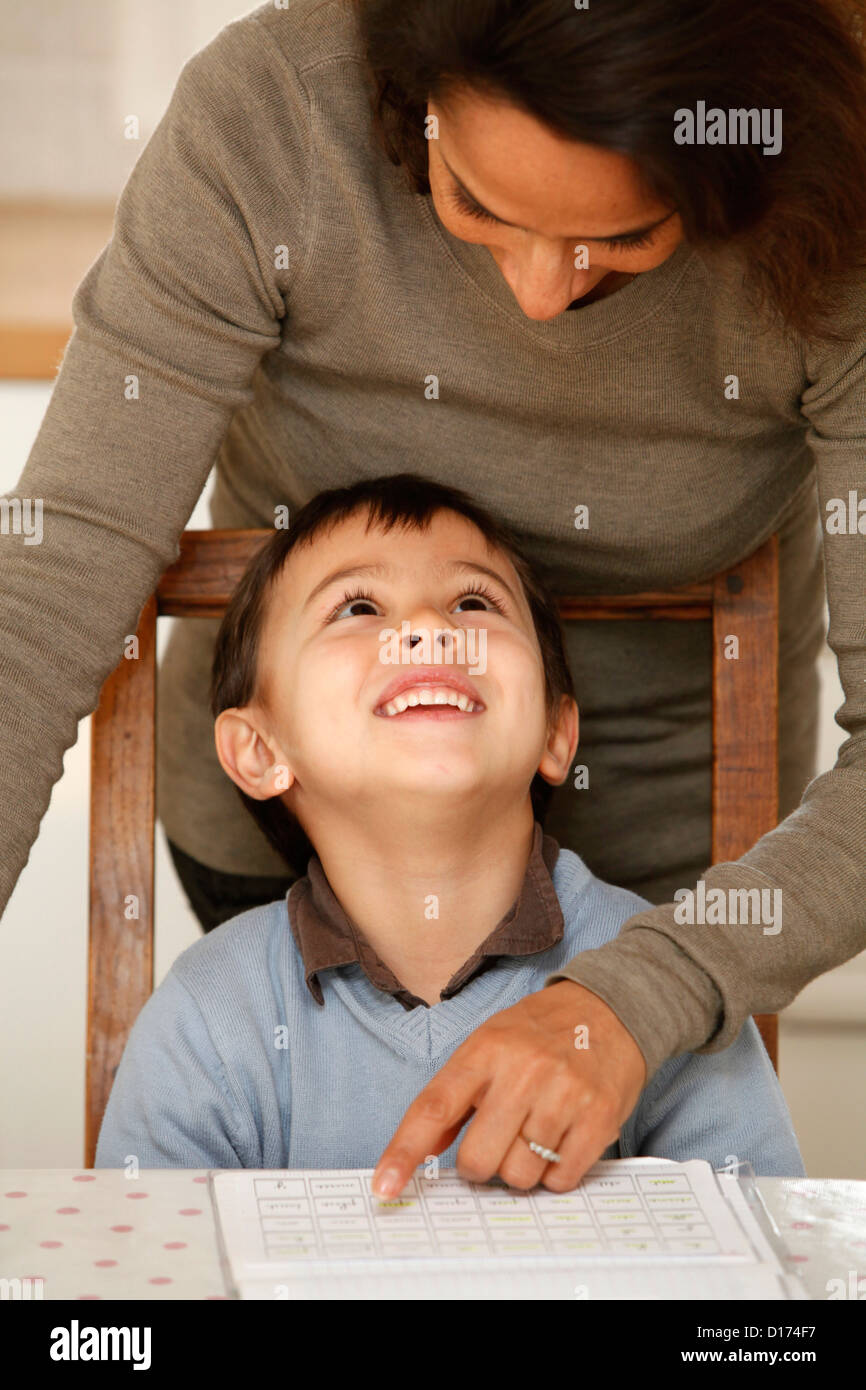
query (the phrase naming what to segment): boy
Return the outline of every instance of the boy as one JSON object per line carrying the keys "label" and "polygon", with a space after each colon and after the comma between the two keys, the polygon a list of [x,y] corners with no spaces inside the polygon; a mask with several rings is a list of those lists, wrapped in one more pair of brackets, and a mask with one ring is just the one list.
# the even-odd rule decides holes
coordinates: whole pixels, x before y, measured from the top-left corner
{"label": "boy", "polygon": [[[409,1103],[479,1023],[545,984],[578,951],[599,946],[647,903],[637,895],[604,883],[542,830],[546,792],[567,778],[578,741],[578,715],[555,602],[511,534],[461,492],[406,473],[320,494],[299,512],[290,531],[277,531],[247,568],[219,630],[214,659],[212,697],[218,758],[263,830],[289,862],[307,848],[307,871],[281,900],[237,915],[184,952],[141,1012],[121,1060],[100,1133],[95,1166],[121,1166],[134,1154],[142,1167],[373,1168]],[[782,1093],[751,1019],[732,1046],[717,1054],[678,1056],[656,1072],[606,1156],[701,1157],[720,1167],[734,1154],[762,1174],[803,1175],[803,1166]],[[440,1159],[453,1167],[462,1131]]]}

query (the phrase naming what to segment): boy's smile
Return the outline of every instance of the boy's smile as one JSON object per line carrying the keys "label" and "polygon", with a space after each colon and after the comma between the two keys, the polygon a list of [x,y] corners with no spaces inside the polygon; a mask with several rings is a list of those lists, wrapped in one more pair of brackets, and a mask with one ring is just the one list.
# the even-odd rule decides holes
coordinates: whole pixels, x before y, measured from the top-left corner
{"label": "boy's smile", "polygon": [[435,718],[465,718],[482,713],[485,707],[476,687],[467,677],[455,672],[449,672],[424,667],[415,672],[397,676],[385,688],[373,713],[389,718],[424,716]]}

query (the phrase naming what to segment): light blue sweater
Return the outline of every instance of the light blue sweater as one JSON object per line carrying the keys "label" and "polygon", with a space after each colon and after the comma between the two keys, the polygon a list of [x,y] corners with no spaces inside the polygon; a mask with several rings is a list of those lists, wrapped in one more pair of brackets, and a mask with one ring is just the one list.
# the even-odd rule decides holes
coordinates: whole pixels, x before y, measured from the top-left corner
{"label": "light blue sweater", "polygon": [[[545,979],[582,950],[600,946],[647,903],[636,895],[598,880],[575,853],[562,848],[552,876],[566,926],[560,944],[536,955],[501,958],[449,1000],[409,1010],[371,984],[357,963],[320,972],[325,1005],[317,1005],[308,988],[283,899],[242,913],[193,944],[178,959],[138,1016],[118,1069],[98,1140],[96,1167],[121,1167],[133,1154],[141,1167],[373,1168],[410,1102],[479,1023],[544,985]],[[653,1077],[605,1158],[651,1155],[681,1160],[699,1156],[720,1167],[732,1157],[750,1161],[759,1175],[804,1176],[804,1168],[783,1095],[755,1025],[750,1019],[731,1046],[717,1054],[685,1054],[665,1063]],[[454,1166],[462,1132],[441,1158],[442,1166]]]}

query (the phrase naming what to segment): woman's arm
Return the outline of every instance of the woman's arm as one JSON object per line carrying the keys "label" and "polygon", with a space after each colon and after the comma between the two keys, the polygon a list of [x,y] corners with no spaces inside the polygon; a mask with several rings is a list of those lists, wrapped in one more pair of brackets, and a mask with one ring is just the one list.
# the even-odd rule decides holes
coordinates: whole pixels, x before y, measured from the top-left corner
{"label": "woman's arm", "polygon": [[833,768],[808,784],[799,807],[736,862],[713,865],[703,876],[708,888],[778,890],[782,929],[766,931],[762,925],[682,925],[675,920],[673,903],[642,912],[624,925],[618,938],[574,959],[554,978],[578,981],[606,1001],[638,1042],[651,1075],[665,1058],[686,1051],[714,1052],[730,1045],[748,1015],[782,1010],[810,980],[866,949],[866,339],[866,287],[862,276],[852,281],[836,323],[848,342],[807,347],[804,368],[808,383],[800,407],[809,425],[807,439],[816,464],[830,624],[828,642],[835,654],[846,700],[835,718],[848,734]]}
{"label": "woman's arm", "polygon": [[118,202],[112,239],[85,275],[72,301],[75,326],[44,419],[14,494],[42,513],[40,543],[12,531],[0,535],[0,913],[27,859],[79,720],[95,707],[101,685],[122,654],[124,636],[135,631],[143,604],[178,551],[178,538],[199,496],[234,411],[252,400],[251,380],[262,355],[279,344],[286,299],[304,263],[308,176],[308,117],[305,91],[264,29],[250,20],[226,28],[184,66],[166,113],[137,161]]}

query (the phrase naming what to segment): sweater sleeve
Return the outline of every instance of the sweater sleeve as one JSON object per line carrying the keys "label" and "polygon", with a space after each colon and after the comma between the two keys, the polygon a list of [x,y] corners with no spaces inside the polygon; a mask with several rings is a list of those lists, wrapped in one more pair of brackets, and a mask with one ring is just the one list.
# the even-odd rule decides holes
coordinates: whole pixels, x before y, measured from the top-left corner
{"label": "sweater sleeve", "polygon": [[260,1154],[254,1123],[242,1097],[234,1094],[227,1074],[198,1006],[172,971],[141,1009],[126,1045],[102,1120],[94,1167],[126,1167],[133,1159],[139,1168],[260,1167]]}
{"label": "sweater sleeve", "polygon": [[766,931],[763,925],[687,925],[677,921],[674,902],[640,912],[626,922],[617,938],[572,960],[547,982],[572,978],[603,999],[627,1027],[642,1050],[650,1077],[665,1059],[686,1051],[715,1052],[731,1045],[749,1014],[781,1011],[809,981],[866,949],[866,338],[866,295],[861,281],[848,289],[836,323],[844,342],[808,347],[804,354],[805,387],[800,408],[817,475],[830,623],[827,640],[837,659],[845,700],[835,718],[848,735],[833,768],[810,781],[796,810],[738,860],[711,866],[703,876],[707,891],[753,889],[780,893],[781,930]]}
{"label": "sweater sleeve", "polygon": [[[234,411],[253,400],[252,379],[262,356],[279,345],[295,277],[304,271],[309,141],[308,102],[300,81],[262,26],[248,18],[230,25],[185,64],[165,113],[127,180],[116,208],[112,237],[76,289],[72,307],[74,325],[40,430],[12,498],[29,522],[0,535],[0,914],[4,909],[33,844],[79,720],[91,712],[163,570],[179,555],[178,539],[205,483]],[[41,532],[31,523],[41,512]]]}

